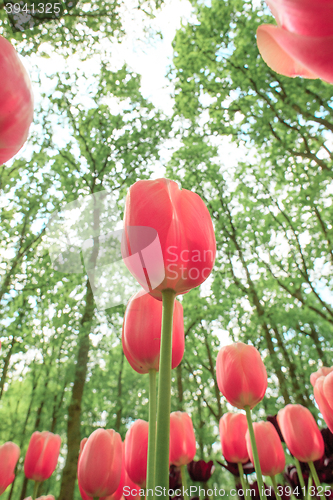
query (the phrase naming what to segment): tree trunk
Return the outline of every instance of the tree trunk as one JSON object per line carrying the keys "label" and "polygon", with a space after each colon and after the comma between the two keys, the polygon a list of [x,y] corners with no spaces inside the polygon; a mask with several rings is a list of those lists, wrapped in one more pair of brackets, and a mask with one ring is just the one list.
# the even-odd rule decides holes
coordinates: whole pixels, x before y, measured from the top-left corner
{"label": "tree trunk", "polygon": [[7,373],[11,357],[16,340],[14,336],[13,337],[13,338],[6,356],[4,361],[4,365],[2,373],[2,376],[0,380],[0,399],[2,398],[4,387],[5,382],[7,377]]}
{"label": "tree trunk", "polygon": [[67,454],[65,466],[63,471],[60,494],[58,500],[72,500],[74,497],[74,491],[76,479],[78,457],[81,438],[80,430],[81,418],[81,412],[83,393],[86,378],[90,344],[89,339],[89,335],[94,314],[94,300],[92,290],[88,279],[86,287],[86,304],[84,313],[81,322],[81,326],[78,338],[78,353],[71,400],[68,410],[67,437]]}
{"label": "tree trunk", "polygon": [[182,375],[182,363],[181,363],[177,366],[176,371],[177,380],[178,398],[178,411],[183,411],[183,394]]}
{"label": "tree trunk", "polygon": [[120,368],[118,376],[118,408],[116,414],[116,420],[114,429],[118,432],[120,431],[122,412],[122,403],[121,399],[122,393],[122,376],[124,360],[124,353],[122,349],[121,354],[121,361]]}

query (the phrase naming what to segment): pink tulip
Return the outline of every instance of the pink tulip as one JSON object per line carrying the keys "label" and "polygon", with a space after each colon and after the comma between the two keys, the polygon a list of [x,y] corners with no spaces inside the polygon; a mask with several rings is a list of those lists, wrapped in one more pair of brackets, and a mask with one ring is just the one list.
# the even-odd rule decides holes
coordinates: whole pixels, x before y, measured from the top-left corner
{"label": "pink tulip", "polygon": [[244,414],[226,413],[221,418],[219,424],[219,428],[222,453],[224,457],[228,462],[235,463],[246,463],[249,459],[249,455],[247,449],[245,437],[248,428],[246,416]]}
{"label": "pink tulip", "polygon": [[140,488],[131,480],[126,470],[125,463],[125,443],[123,443],[123,450],[122,469],[120,483],[114,494],[101,500],[121,500],[124,498],[122,494],[126,493],[126,499],[129,500],[135,499],[139,497]]}
{"label": "pink tulip", "polygon": [[0,495],[4,492],[9,485],[13,482],[15,476],[14,471],[20,455],[20,449],[15,443],[11,442],[7,442],[0,447]]}
{"label": "pink tulip", "polygon": [[[81,449],[78,464],[78,481],[82,498],[93,497],[106,497],[112,495],[117,489],[119,485],[121,475],[122,453],[122,444],[120,435],[113,430],[97,429],[91,434],[89,438],[81,442]],[[86,496],[82,495],[82,491]]]}
{"label": "pink tulip", "polygon": [[316,3],[312,0],[266,0],[276,19],[278,26],[268,25],[259,26],[257,32],[257,42],[260,53],[267,64],[275,71],[286,76],[302,76],[308,78],[320,78],[333,84],[333,68],[331,63],[333,54],[333,3],[329,0],[320,0]]}
{"label": "pink tulip", "polygon": [[319,368],[317,372],[312,373],[310,376],[310,381],[313,387],[314,387],[316,382],[318,378],[323,376],[324,377],[333,371],[333,367],[328,367],[322,366],[324,367]]}
{"label": "pink tulip", "polygon": [[[269,422],[258,422],[253,424],[254,431],[258,454],[261,470],[263,475],[272,476],[283,472],[285,465],[285,455],[280,438],[273,424]],[[246,441],[247,449],[251,462],[254,463],[254,459],[252,449],[249,431],[246,431]]]}
{"label": "pink tulip", "polygon": [[180,190],[176,182],[166,179],[141,180],[132,185],[127,195],[124,219],[124,237],[122,243],[122,254],[126,265],[144,289],[160,300],[161,292],[167,289],[173,290],[176,295],[185,293],[204,282],[211,272],[215,260],[216,246],[214,231],[210,215],[202,199],[195,193],[184,189]]}
{"label": "pink tulip", "polygon": [[298,404],[289,404],[278,412],[277,418],[280,429],[287,446],[292,454],[301,462],[306,462],[318,460],[324,455],[324,443],[323,438],[316,423],[314,418],[309,410],[303,406]]}
{"label": "pink tulip", "polygon": [[21,148],[27,139],[29,128],[33,118],[33,96],[29,77],[17,53],[8,40],[0,36],[0,67],[1,81],[0,104],[0,165],[12,158]]}
{"label": "pink tulip", "polygon": [[[124,318],[123,327],[122,342],[125,355],[132,368],[139,373],[148,373],[150,369],[159,370],[160,343],[161,335],[162,311],[162,302],[155,299],[144,291],[140,291],[131,298],[127,306]],[[185,345],[183,315],[183,307],[176,299],[174,308],[173,325],[172,352],[172,368],[178,366],[182,359],[184,352]]]}
{"label": "pink tulip", "polygon": [[[36,500],[55,500],[55,497],[52,495],[45,495],[47,496],[42,496],[37,498]],[[32,497],[30,496],[23,500],[32,500]]]}
{"label": "pink tulip", "polygon": [[129,477],[134,483],[144,489],[146,485],[147,465],[148,443],[148,433],[149,423],[143,420],[139,419],[135,421],[127,432],[125,439],[125,468]]}
{"label": "pink tulip", "polygon": [[24,469],[26,477],[35,481],[41,482],[49,478],[55,470],[58,460],[61,443],[61,439],[59,435],[47,431],[39,432],[37,431],[32,434],[24,462]]}
{"label": "pink tulip", "polygon": [[177,466],[186,465],[194,459],[196,452],[196,441],[192,421],[189,415],[185,412],[176,411],[170,414],[170,463]]}
{"label": "pink tulip", "polygon": [[316,379],[314,387],[314,396],[317,403],[320,411],[329,429],[333,432],[333,372],[329,372],[327,376],[322,376]]}
{"label": "pink tulip", "polygon": [[263,399],[267,386],[267,373],[259,353],[255,347],[239,342],[222,347],[217,357],[216,368],[217,382],[220,390],[230,404],[240,409],[244,409],[247,405],[251,409]]}

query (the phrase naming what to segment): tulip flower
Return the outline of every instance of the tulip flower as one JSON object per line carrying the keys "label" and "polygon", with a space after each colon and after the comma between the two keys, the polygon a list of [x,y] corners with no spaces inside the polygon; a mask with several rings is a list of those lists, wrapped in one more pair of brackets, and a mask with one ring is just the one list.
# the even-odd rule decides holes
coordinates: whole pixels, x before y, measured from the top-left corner
{"label": "tulip flower", "polygon": [[47,431],[39,432],[37,431],[32,434],[29,444],[24,463],[24,469],[26,477],[37,482],[41,482],[49,478],[55,470],[58,460],[61,443],[61,439],[59,435]]}
{"label": "tulip flower", "polygon": [[303,406],[298,404],[289,404],[282,409],[278,413],[277,419],[283,436],[287,446],[291,453],[301,462],[308,462],[320,459],[324,453],[324,443],[323,438],[316,423],[314,418],[309,410]]}
{"label": "tulip flower", "polygon": [[275,71],[286,76],[302,76],[306,78],[319,78],[333,84],[333,68],[331,63],[333,56],[333,5],[331,1],[323,0],[314,1],[310,0],[266,0],[277,22],[277,26],[269,25],[259,26],[257,30],[257,42],[260,53],[267,64]]}
{"label": "tulip flower", "polygon": [[0,67],[1,81],[0,104],[0,164],[2,164],[14,156],[21,148],[27,139],[29,128],[33,118],[33,96],[30,81],[28,75],[15,50],[8,40],[0,36]]}
{"label": "tulip flower", "polygon": [[124,219],[124,237],[122,243],[122,252],[125,264],[144,289],[157,298],[162,299],[161,292],[166,289],[173,290],[176,295],[185,293],[204,282],[210,274],[214,264],[216,249],[215,235],[210,215],[203,201],[197,194],[185,189],[180,190],[176,182],[166,179],[141,180],[132,185],[127,195]]}
{"label": "tulip flower", "polygon": [[314,387],[316,382],[319,377],[325,377],[330,373],[333,371],[333,367],[328,367],[322,366],[324,367],[319,368],[317,372],[312,373],[310,376],[310,382],[313,387]]}
{"label": "tulip flower", "polygon": [[148,433],[149,423],[143,420],[139,419],[135,421],[127,432],[125,439],[125,468],[131,480],[142,488],[146,487],[147,465],[148,443]]}
{"label": "tulip flower", "polygon": [[[42,496],[37,498],[36,500],[55,500],[55,497],[52,495],[44,495]],[[23,500],[32,500],[32,497],[30,496]]]}
{"label": "tulip flower", "polygon": [[191,417],[185,412],[176,411],[170,414],[170,463],[171,463],[177,466],[187,465],[194,459],[196,452],[196,441]]}
{"label": "tulip flower", "polygon": [[[162,303],[143,291],[140,291],[131,298],[127,306],[124,318],[122,340],[125,355],[134,370],[140,373],[148,373],[151,368],[158,371],[159,365],[161,334],[162,312]],[[173,320],[172,351],[172,368],[178,366],[182,359],[184,352],[185,343],[183,317],[183,308],[179,301],[175,301]]]}
{"label": "tulip flower", "polygon": [[314,387],[314,396],[317,403],[320,411],[329,429],[333,432],[333,372],[329,372],[326,376],[321,376],[316,379]]}
{"label": "tulip flower", "polygon": [[[272,476],[283,472],[285,465],[285,454],[278,434],[274,426],[269,422],[258,422],[253,424],[254,431],[261,468],[263,475]],[[253,461],[253,456],[249,432],[248,430],[245,435],[247,450],[252,463]]]}
{"label": "tulip flower", "polygon": [[163,302],[162,325],[157,412],[156,449],[155,462],[156,466],[155,485],[168,489],[169,477],[169,442],[171,402],[170,398],[171,386],[172,336],[174,300],[176,295],[183,294],[204,282],[211,272],[215,260],[216,244],[213,226],[208,210],[199,196],[191,191],[179,189],[176,182],[166,179],[138,181],[131,187],[127,195],[124,218],[124,230],[122,242],[122,255],[127,267],[146,291]]}
{"label": "tulip flower", "polygon": [[246,444],[245,437],[248,428],[246,416],[243,414],[226,413],[221,418],[219,424],[219,428],[222,453],[224,457],[228,462],[244,464],[248,462],[249,456]]}
{"label": "tulip flower", "polygon": [[0,495],[4,492],[9,485],[13,482],[15,476],[14,471],[20,455],[20,449],[15,443],[11,442],[7,442],[0,447]]}
{"label": "tulip flower", "polygon": [[187,469],[192,480],[195,481],[204,482],[204,483],[208,481],[212,475],[215,469],[215,466],[213,461],[206,462],[202,460],[194,461],[194,460],[187,465]]}
{"label": "tulip flower", "polygon": [[[251,413],[251,409],[263,399],[267,388],[267,373],[259,353],[255,347],[240,342],[225,346],[220,351],[217,357],[216,366],[216,372],[218,387],[229,403],[238,408],[246,410],[246,415],[252,446],[254,457],[254,464],[258,482],[261,499],[265,500],[263,482],[253,429]],[[238,461],[238,468],[242,464]]]}
{"label": "tulip flower", "polygon": [[110,496],[101,500],[120,500],[124,498],[122,494],[126,493],[126,499],[129,500],[135,499],[139,497],[140,489],[131,479],[128,474],[126,470],[125,463],[125,443],[123,443],[123,449],[122,468],[121,477],[119,485],[116,491]]}
{"label": "tulip flower", "polygon": [[259,353],[255,347],[240,342],[222,347],[217,357],[216,368],[217,382],[220,390],[230,404],[240,409],[245,409],[246,405],[251,409],[259,403],[264,397],[267,386],[267,373]]}
{"label": "tulip flower", "polygon": [[82,492],[89,497],[96,498],[106,497],[112,495],[117,489],[120,483],[122,463],[122,443],[120,435],[113,430],[97,429],[91,434],[89,438],[81,443],[81,449],[78,464],[78,481],[82,496]]}

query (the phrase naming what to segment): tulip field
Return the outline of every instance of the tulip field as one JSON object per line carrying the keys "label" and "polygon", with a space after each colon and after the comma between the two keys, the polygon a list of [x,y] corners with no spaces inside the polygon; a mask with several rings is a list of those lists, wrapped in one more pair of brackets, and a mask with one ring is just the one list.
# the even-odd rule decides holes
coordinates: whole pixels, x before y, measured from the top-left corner
{"label": "tulip field", "polygon": [[[96,0],[26,1],[0,0],[0,470],[0,500],[221,500],[333,500],[333,0]],[[168,83],[147,93],[146,81]],[[135,59],[146,61],[141,73],[135,66]]]}

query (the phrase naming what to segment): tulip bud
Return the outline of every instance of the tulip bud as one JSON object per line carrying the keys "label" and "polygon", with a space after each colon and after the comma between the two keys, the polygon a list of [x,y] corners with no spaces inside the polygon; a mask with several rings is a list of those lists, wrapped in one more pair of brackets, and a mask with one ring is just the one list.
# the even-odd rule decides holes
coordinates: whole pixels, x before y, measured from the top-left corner
{"label": "tulip bud", "polygon": [[310,382],[314,388],[316,382],[318,378],[323,376],[324,377],[333,371],[333,367],[326,367],[322,366],[324,367],[319,368],[317,372],[312,373],[310,376]]}
{"label": "tulip bud", "polygon": [[[48,495],[44,496],[44,495],[42,496],[37,498],[36,500],[55,500],[55,497],[52,495]],[[32,500],[32,497],[30,496],[23,500]]]}
{"label": "tulip bud", "polygon": [[170,414],[170,463],[179,466],[188,464],[194,459],[196,452],[196,441],[192,421],[189,415],[185,412],[176,411]]}
{"label": "tulip bud", "polygon": [[215,470],[215,466],[213,461],[206,462],[202,459],[197,461],[192,460],[187,466],[187,468],[190,478],[194,481],[203,482],[207,482],[210,478]]}
{"label": "tulip bud", "polygon": [[210,274],[214,264],[216,249],[215,235],[210,215],[202,199],[195,193],[184,189],[180,190],[176,182],[166,179],[141,180],[132,185],[127,194],[124,221],[124,237],[122,243],[122,254],[126,265],[144,289],[157,298],[161,299],[161,291],[168,289],[173,290],[176,295],[185,293],[204,282]]}
{"label": "tulip bud", "polygon": [[55,470],[58,460],[61,443],[61,439],[59,435],[47,431],[39,432],[37,431],[32,434],[24,462],[24,469],[26,477],[35,481],[41,482],[49,478]]}
{"label": "tulip bud", "polygon": [[[253,424],[255,438],[261,470],[263,475],[272,476],[283,472],[285,465],[285,454],[278,434],[272,423],[268,422],[258,422]],[[252,449],[249,431],[247,430],[245,438],[246,438],[246,444],[248,453],[251,461],[254,463],[254,459]]]}
{"label": "tulip bud", "polygon": [[301,462],[308,462],[318,460],[324,455],[324,443],[323,438],[312,414],[306,407],[298,404],[289,404],[278,412],[277,420],[286,444],[291,453]]}
{"label": "tulip bud", "polygon": [[117,489],[119,485],[121,475],[122,455],[122,444],[120,435],[113,430],[97,429],[91,434],[89,438],[81,443],[81,448],[78,465],[78,482],[80,486],[80,491],[82,491],[88,496],[95,498],[105,497],[113,494]]}
{"label": "tulip bud", "polygon": [[249,458],[245,439],[245,435],[248,429],[246,416],[243,414],[226,413],[221,418],[219,424],[220,438],[221,442],[222,454],[227,461],[233,463],[244,463],[248,462]]}
{"label": "tulip bud", "polygon": [[[145,293],[144,291],[140,291],[131,298],[127,306],[124,318],[122,339],[123,349],[126,357],[133,369],[140,373],[148,373],[150,369],[159,370],[159,365],[161,334],[162,312],[162,302]],[[174,308],[173,323],[172,346],[172,368],[178,366],[182,359],[184,352],[185,345],[183,315],[183,307],[176,299]]]}
{"label": "tulip bud", "polygon": [[29,77],[14,48],[7,39],[0,36],[0,66],[1,82],[0,105],[0,165],[12,158],[21,148],[27,139],[29,128],[33,118],[33,96]]}
{"label": "tulip bud", "polygon": [[131,480],[142,488],[145,488],[146,484],[147,466],[148,442],[148,435],[149,423],[143,420],[137,419],[126,433],[125,442],[125,468]]}
{"label": "tulip bud", "polygon": [[11,442],[5,442],[0,448],[0,495],[4,492],[9,485],[13,482],[15,476],[14,471],[20,455],[20,449],[15,443]]}
{"label": "tulip bud", "polygon": [[316,379],[314,387],[314,396],[317,403],[320,411],[329,429],[333,432],[333,372],[329,372],[327,376],[321,376]]}
{"label": "tulip bud", "polygon": [[264,397],[267,386],[267,373],[259,353],[255,347],[239,342],[232,344],[222,347],[217,357],[216,368],[217,382],[220,390],[230,404],[240,409],[244,409],[247,405],[251,409],[259,403]]}

